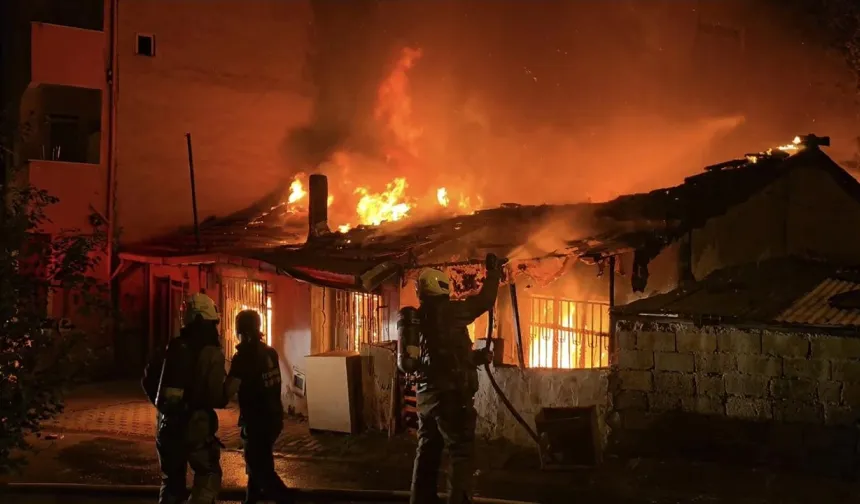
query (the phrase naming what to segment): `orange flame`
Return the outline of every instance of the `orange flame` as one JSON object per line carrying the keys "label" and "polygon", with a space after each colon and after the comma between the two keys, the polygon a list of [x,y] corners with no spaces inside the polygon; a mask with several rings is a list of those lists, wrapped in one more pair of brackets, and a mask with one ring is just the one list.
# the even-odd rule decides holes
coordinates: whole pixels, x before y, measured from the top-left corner
{"label": "orange flame", "polygon": [[357,208],[360,222],[365,225],[378,225],[384,222],[398,221],[405,217],[411,208],[410,204],[404,201],[404,195],[407,184],[405,178],[397,178],[386,186],[386,190],[377,194],[370,193],[367,188],[362,187],[356,188],[355,193],[361,195]]}

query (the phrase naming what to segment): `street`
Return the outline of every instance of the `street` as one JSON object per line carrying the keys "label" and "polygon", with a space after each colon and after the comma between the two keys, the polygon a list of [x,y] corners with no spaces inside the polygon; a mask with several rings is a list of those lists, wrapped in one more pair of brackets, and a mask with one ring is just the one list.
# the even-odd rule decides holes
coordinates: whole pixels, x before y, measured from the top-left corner
{"label": "street", "polygon": [[[847,501],[860,497],[853,481],[818,478],[805,474],[787,474],[753,468],[673,461],[607,459],[599,468],[582,468],[564,472],[540,471],[534,452],[511,446],[482,442],[477,447],[476,496],[541,503],[598,502],[609,504],[695,502],[758,503],[771,502],[804,503]],[[0,482],[61,483],[100,485],[158,485],[159,479],[154,443],[154,412],[133,383],[111,383],[82,387],[69,396],[64,414],[45,425],[42,437],[32,439],[35,449],[22,473],[0,478]],[[405,491],[409,488],[415,441],[411,434],[391,438],[382,433],[366,433],[349,436],[309,431],[305,422],[289,418],[284,433],[276,445],[276,470],[290,487],[305,489],[343,489]],[[246,479],[233,407],[218,413],[222,425],[218,433],[227,448],[222,452],[223,488],[243,489]],[[1,501],[37,503],[65,502],[50,494],[6,496]],[[115,502],[119,500],[75,496],[73,502]],[[151,502],[155,499],[118,499],[122,502]]]}

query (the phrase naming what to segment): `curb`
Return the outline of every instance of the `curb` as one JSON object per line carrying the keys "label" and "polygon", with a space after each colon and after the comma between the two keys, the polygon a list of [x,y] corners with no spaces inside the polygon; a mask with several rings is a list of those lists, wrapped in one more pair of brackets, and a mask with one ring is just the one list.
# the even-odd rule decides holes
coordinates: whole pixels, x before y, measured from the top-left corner
{"label": "curb", "polygon": [[[32,495],[45,494],[89,496],[96,497],[157,498],[160,487],[153,485],[102,485],[68,484],[16,483],[0,484],[0,494],[25,494]],[[298,501],[311,502],[409,502],[410,491],[360,490],[321,488],[305,489],[292,489],[293,495]],[[245,497],[245,489],[237,487],[221,488],[218,499],[242,501]],[[532,502],[476,497],[471,500],[476,504],[538,504]]]}

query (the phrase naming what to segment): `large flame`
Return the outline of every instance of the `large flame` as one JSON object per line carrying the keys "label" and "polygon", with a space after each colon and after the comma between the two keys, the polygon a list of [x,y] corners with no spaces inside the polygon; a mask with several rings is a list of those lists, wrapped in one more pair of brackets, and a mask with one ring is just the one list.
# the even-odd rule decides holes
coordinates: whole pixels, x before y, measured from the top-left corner
{"label": "large flame", "polygon": [[[411,186],[405,175],[412,173],[426,173],[427,169],[422,167],[418,142],[422,135],[422,129],[415,124],[412,109],[412,102],[409,90],[409,72],[420,59],[422,55],[421,49],[403,48],[389,75],[379,85],[374,112],[374,118],[382,133],[384,161],[385,168],[396,173],[392,178],[381,180],[371,175],[359,165],[364,159],[345,151],[338,151],[332,156],[331,164],[341,171],[331,188],[338,192],[339,207],[332,212],[335,221],[341,220],[337,230],[345,233],[357,225],[375,226],[385,222],[394,222],[408,217],[417,211],[438,212],[444,209],[459,213],[471,213],[479,209],[483,202],[480,196],[459,190],[452,194],[446,186],[428,190],[426,199],[407,196],[407,189]],[[289,210],[293,212],[306,211],[305,199],[307,195],[305,174],[298,174],[291,184],[286,203]],[[357,173],[372,179],[356,188],[337,186],[347,183],[345,175]],[[343,205],[355,204],[354,215],[343,214]],[[372,186],[381,187],[384,183],[385,190],[373,193]],[[328,206],[332,206],[335,196],[329,196]]]}
{"label": "large flame", "polygon": [[407,185],[405,178],[397,178],[391,183],[387,184],[386,190],[378,194],[370,193],[368,189],[364,187],[356,188],[355,193],[361,196],[356,209],[359,217],[360,223],[366,225],[378,225],[384,222],[394,222],[406,217],[411,207],[404,199],[404,195]]}

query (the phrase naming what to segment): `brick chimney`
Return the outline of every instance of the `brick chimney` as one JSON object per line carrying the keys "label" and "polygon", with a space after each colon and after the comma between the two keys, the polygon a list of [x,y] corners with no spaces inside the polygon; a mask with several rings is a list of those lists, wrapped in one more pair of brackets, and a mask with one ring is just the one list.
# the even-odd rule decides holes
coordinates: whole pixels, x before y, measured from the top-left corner
{"label": "brick chimney", "polygon": [[310,239],[330,232],[328,225],[327,211],[328,207],[328,191],[327,176],[320,174],[312,174],[309,178],[309,209],[308,213],[309,217],[309,232],[308,239]]}

